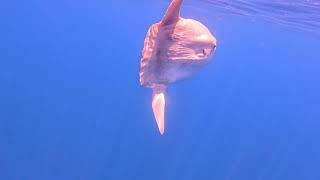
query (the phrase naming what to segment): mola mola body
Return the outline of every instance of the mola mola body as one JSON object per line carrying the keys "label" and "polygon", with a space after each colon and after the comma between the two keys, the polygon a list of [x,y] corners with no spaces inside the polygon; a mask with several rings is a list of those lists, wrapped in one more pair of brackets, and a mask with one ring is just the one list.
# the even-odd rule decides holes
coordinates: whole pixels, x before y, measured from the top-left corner
{"label": "mola mola body", "polygon": [[170,5],[161,22],[152,25],[149,29],[145,39],[140,66],[140,85],[153,89],[153,95],[152,106],[154,114],[160,133],[164,134],[165,114],[165,92],[166,88],[169,84],[188,77],[192,75],[209,62],[216,48],[216,40],[207,27],[198,21],[191,19],[185,19],[180,16],[180,10],[183,0],[172,0]]}

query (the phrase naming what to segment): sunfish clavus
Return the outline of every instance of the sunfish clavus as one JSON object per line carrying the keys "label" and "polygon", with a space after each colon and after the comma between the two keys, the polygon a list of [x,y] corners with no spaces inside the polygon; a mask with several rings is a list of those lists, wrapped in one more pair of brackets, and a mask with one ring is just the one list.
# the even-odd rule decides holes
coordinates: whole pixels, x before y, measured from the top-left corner
{"label": "sunfish clavus", "polygon": [[161,22],[152,25],[149,29],[145,39],[140,68],[140,84],[145,87],[148,87],[153,89],[152,105],[153,111],[160,133],[163,134],[165,126],[164,116],[165,108],[165,91],[168,84],[189,77],[206,64],[208,63],[216,48],[216,40],[205,25],[195,20],[191,19],[185,19],[180,16],[180,8],[183,0],[172,0],[170,5]]}

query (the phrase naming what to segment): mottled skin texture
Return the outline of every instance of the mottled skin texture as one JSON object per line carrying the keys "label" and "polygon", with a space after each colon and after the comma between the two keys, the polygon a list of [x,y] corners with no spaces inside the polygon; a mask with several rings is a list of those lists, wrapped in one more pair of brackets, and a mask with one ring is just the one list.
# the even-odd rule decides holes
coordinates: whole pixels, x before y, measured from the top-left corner
{"label": "mottled skin texture", "polygon": [[155,84],[161,84],[166,85],[185,78],[191,75],[207,63],[212,56],[216,45],[216,41],[207,28],[199,22],[191,19],[187,19],[179,18],[178,22],[164,26],[159,23],[152,25],[149,30],[146,38],[141,61],[140,78],[140,82],[142,86],[152,87]]}
{"label": "mottled skin texture", "polygon": [[154,89],[153,90],[153,99],[152,104],[153,110],[158,126],[160,133],[163,134],[164,130],[165,88],[171,83],[188,77],[195,73],[208,63],[214,52],[216,47],[216,40],[207,28],[201,23],[192,19],[185,19],[179,16],[182,0],[173,0],[168,9],[161,22],[152,25],[149,29],[145,39],[140,68],[140,85]]}

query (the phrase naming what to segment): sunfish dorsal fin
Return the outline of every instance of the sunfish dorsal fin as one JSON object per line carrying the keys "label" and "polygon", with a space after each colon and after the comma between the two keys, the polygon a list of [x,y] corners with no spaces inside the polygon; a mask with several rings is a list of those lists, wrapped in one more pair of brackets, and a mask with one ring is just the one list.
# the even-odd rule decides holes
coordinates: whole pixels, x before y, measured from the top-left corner
{"label": "sunfish dorsal fin", "polygon": [[153,88],[153,92],[152,107],[154,115],[155,118],[157,123],[160,134],[163,135],[165,127],[165,123],[164,119],[165,113],[165,86],[161,85],[155,85]]}
{"label": "sunfish dorsal fin", "polygon": [[161,25],[169,25],[175,23],[179,20],[180,16],[180,8],[183,1],[184,0],[172,0],[172,1],[167,10],[161,22]]}

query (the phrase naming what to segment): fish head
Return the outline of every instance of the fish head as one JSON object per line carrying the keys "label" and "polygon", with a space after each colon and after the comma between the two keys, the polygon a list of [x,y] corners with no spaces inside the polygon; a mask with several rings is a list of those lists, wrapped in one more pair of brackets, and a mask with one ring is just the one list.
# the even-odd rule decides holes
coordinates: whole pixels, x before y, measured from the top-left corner
{"label": "fish head", "polygon": [[178,22],[165,30],[163,36],[167,36],[167,38],[162,38],[167,40],[163,43],[165,48],[166,46],[166,51],[164,51],[166,57],[161,57],[169,60],[202,61],[207,61],[212,58],[216,48],[216,39],[211,33],[206,26],[198,21],[191,19],[182,19]]}
{"label": "fish head", "polygon": [[159,29],[160,29],[158,37],[158,48],[161,50],[156,54],[161,56],[157,57],[163,59],[176,60],[207,60],[211,58],[216,47],[216,41],[215,37],[211,34],[207,27],[200,22],[192,19],[185,19],[180,16],[180,10],[183,0],[172,0],[162,20],[159,24]]}

